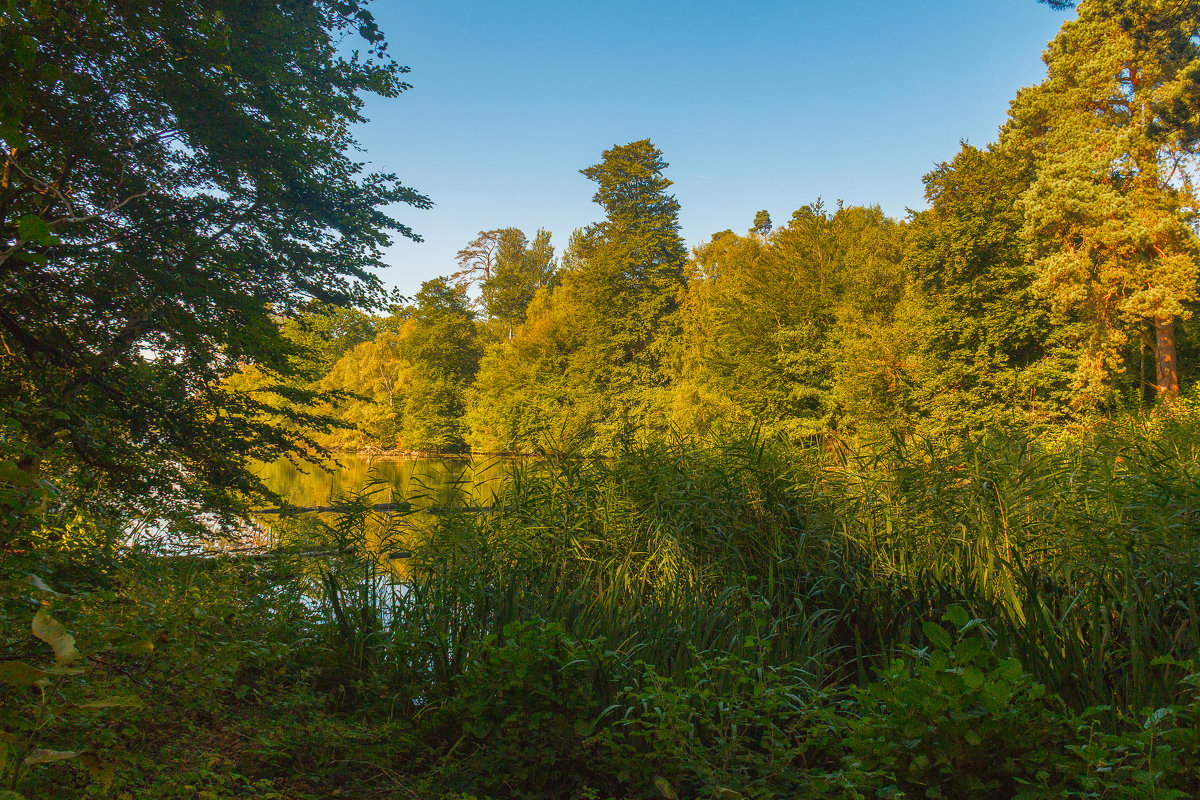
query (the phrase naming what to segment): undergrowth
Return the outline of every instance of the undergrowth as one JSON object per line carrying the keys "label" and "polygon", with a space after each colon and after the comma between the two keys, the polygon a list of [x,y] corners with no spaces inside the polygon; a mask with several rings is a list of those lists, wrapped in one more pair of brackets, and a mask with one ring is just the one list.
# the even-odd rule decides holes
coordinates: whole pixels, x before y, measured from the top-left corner
{"label": "undergrowth", "polygon": [[1182,414],[1119,421],[1057,440],[1003,431],[954,446],[910,440],[851,446],[831,438],[796,447],[752,436],[713,442],[662,441],[628,445],[610,459],[565,457],[518,465],[490,509],[377,515],[368,493],[341,499],[341,513],[283,524],[284,549],[265,558],[175,556],[96,547],[43,546],[36,557],[8,557],[0,673],[3,789],[29,797],[475,797],[1180,798],[1200,796],[1199,485],[1196,420]]}

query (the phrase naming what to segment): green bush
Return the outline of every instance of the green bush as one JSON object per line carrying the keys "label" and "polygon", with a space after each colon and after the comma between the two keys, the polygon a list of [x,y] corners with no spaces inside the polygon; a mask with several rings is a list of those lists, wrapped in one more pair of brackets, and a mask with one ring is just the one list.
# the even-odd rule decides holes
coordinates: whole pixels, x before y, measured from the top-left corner
{"label": "green bush", "polygon": [[509,623],[498,637],[481,645],[456,683],[452,695],[440,701],[424,722],[431,750],[440,756],[426,783],[436,791],[511,798],[568,798],[610,795],[615,787],[609,777],[614,772],[592,734],[601,691],[602,662],[613,657],[596,642],[576,641],[558,623]]}

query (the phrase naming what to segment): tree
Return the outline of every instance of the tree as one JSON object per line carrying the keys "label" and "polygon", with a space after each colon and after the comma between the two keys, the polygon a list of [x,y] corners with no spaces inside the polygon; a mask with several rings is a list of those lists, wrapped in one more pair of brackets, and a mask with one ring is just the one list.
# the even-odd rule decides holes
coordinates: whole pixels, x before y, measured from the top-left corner
{"label": "tree", "polygon": [[766,236],[772,229],[773,225],[768,211],[761,210],[756,213],[751,231],[761,236]]}
{"label": "tree", "polygon": [[446,452],[465,449],[465,428],[462,418],[466,410],[466,393],[478,369],[481,352],[476,326],[462,287],[452,286],[446,278],[437,278],[423,283],[416,297],[417,305],[411,316],[411,331],[404,341],[403,352],[412,365],[412,378],[406,387],[399,433],[405,448],[416,450]]}
{"label": "tree", "polygon": [[895,332],[891,318],[904,290],[905,275],[900,263],[903,228],[876,208],[840,207],[831,215],[820,201],[796,210],[789,225],[764,237],[752,232],[744,237],[725,230],[694,250],[682,313],[682,356],[673,412],[677,424],[705,427],[721,421],[760,422],[766,431],[799,439],[845,421],[847,404],[853,414],[869,405],[876,413],[889,400],[877,387],[888,387],[897,368],[882,331]]}
{"label": "tree", "polygon": [[[476,237],[457,253],[456,262],[460,269],[449,276],[449,280],[465,292],[469,291],[472,285],[483,285],[492,280],[497,255],[501,249],[504,238],[511,235],[517,229],[494,229],[479,232]],[[482,292],[472,303],[472,307],[483,304],[489,323],[491,318],[491,310],[487,305],[485,296]]]}
{"label": "tree", "polygon": [[493,343],[482,360],[469,396],[468,422],[472,448],[486,452],[532,452],[566,450],[591,438],[600,398],[582,380],[576,363],[584,342],[578,307],[568,286],[540,289],[528,306],[526,320],[514,330],[513,338]]}
{"label": "tree", "polygon": [[1029,150],[1036,160],[1037,176],[1022,198],[1026,230],[1038,271],[1037,286],[1057,310],[1081,314],[1088,322],[1087,350],[1074,378],[1078,404],[1095,405],[1103,399],[1131,335],[1148,322],[1155,330],[1156,385],[1161,398],[1173,400],[1179,392],[1175,337],[1176,321],[1189,315],[1196,291],[1200,244],[1190,223],[1196,207],[1189,162],[1200,144],[1200,95],[1195,88],[1200,72],[1200,10],[1192,3],[1169,3],[1156,0],[1090,0],[1079,4],[1079,18],[1066,22],[1043,56],[1050,74],[1041,85],[1022,91],[1014,103],[1004,141]]}
{"label": "tree", "polygon": [[296,353],[293,358],[301,374],[312,380],[321,380],[342,356],[359,345],[373,340],[379,332],[380,319],[358,309],[312,301],[296,314],[283,320],[281,327],[282,335],[294,346]]}
{"label": "tree", "polygon": [[[373,271],[391,234],[418,237],[381,209],[391,202],[427,207],[430,201],[386,174],[365,175],[349,155],[356,149],[350,127],[361,122],[362,92],[392,97],[407,88],[372,17],[359,0],[178,0],[63,1],[6,2],[0,30],[0,275],[0,399],[11,459],[30,475],[79,467],[131,500],[184,495],[206,507],[226,506],[240,491],[263,488],[245,467],[250,458],[268,460],[312,445],[299,433],[261,422],[259,401],[223,386],[222,379],[248,363],[286,374],[292,349],[276,323],[312,299],[350,305],[372,302],[383,295]],[[346,50],[346,36],[357,33],[365,41],[366,52]]]}
{"label": "tree", "polygon": [[1037,272],[1026,256],[1028,243],[1023,234],[1023,215],[1016,203],[1035,177],[1031,155],[1014,147],[980,149],[964,143],[956,156],[924,177],[929,209],[913,215],[904,260],[916,290],[927,307],[927,325],[917,340],[910,343],[917,369],[916,401],[932,433],[979,433],[991,425],[1043,423],[1061,420],[1068,413],[1074,348],[1069,346],[1076,327],[1072,320],[1055,317],[1033,287]]}
{"label": "tree", "polygon": [[326,446],[354,448],[374,447],[395,448],[399,442],[399,408],[407,398],[406,390],[417,378],[412,363],[404,357],[405,344],[414,326],[410,323],[397,332],[384,331],[373,339],[358,344],[344,353],[330,369],[321,382],[322,388],[341,395],[334,412],[339,420],[351,427],[341,428],[322,438]]}
{"label": "tree", "polygon": [[564,276],[579,307],[588,338],[576,362],[591,392],[604,392],[612,404],[613,418],[631,415],[645,418],[649,390],[666,384],[666,373],[660,368],[667,341],[675,336],[671,319],[684,283],[685,248],[679,233],[679,202],[666,191],[673,183],[662,175],[668,165],[648,138],[604,151],[602,161],[580,172],[598,184],[593,199],[605,209],[606,219],[589,226],[574,240],[567,261],[577,266]]}
{"label": "tree", "polygon": [[503,228],[479,232],[475,239],[456,254],[460,269],[449,277],[452,282],[467,292],[473,284],[479,286],[479,294],[471,306],[483,306],[488,323],[495,319],[503,323],[510,339],[514,326],[523,320],[526,307],[538,289],[553,283],[556,267],[549,232],[539,229],[532,244],[521,230],[514,228]]}
{"label": "tree", "polygon": [[508,234],[501,238],[493,276],[482,285],[481,290],[487,304],[490,318],[498,320],[506,327],[508,338],[512,339],[514,327],[524,321],[527,308],[538,290],[549,287],[555,282],[557,270],[549,232],[539,228],[533,242],[529,242],[522,231],[508,228]]}

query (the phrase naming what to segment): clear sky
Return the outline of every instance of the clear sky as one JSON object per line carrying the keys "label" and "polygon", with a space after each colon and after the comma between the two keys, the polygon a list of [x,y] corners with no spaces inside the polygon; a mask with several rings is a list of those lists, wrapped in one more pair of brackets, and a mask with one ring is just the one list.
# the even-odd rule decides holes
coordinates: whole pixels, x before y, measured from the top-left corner
{"label": "clear sky", "polygon": [[777,223],[788,221],[793,210],[822,196],[828,204],[877,204],[894,217],[925,206],[921,177],[939,162],[952,158],[961,139],[981,146],[993,140],[1016,91],[1045,77],[1040,54],[1067,15],[1030,0],[896,0],[753,2],[635,0],[377,0],[371,7],[398,61],[411,67],[411,90],[390,101],[371,97],[365,110],[371,121],[356,131],[371,169],[393,171],[436,203],[428,212],[397,206],[394,214],[424,237],[422,244],[400,240],[388,251],[384,282],[412,295],[422,281],[454,271],[454,254],[480,230],[504,227],[551,230],[559,252],[573,230],[601,218],[603,211],[590,201],[595,186],[577,171],[597,162],[607,147],[649,137],[664,153],[689,247],[724,229],[747,230],[757,210],[766,208]]}

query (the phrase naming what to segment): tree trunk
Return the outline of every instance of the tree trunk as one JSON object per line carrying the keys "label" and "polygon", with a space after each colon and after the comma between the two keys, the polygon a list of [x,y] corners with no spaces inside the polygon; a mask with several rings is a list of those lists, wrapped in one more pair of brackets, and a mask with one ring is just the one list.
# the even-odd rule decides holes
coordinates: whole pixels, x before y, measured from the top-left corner
{"label": "tree trunk", "polygon": [[1145,406],[1147,402],[1148,384],[1146,370],[1146,352],[1148,344],[1147,338],[1143,331],[1139,335],[1139,407]]}
{"label": "tree trunk", "polygon": [[1179,382],[1177,369],[1174,318],[1155,318],[1156,336],[1156,378],[1158,396],[1165,402],[1172,403],[1179,398]]}

